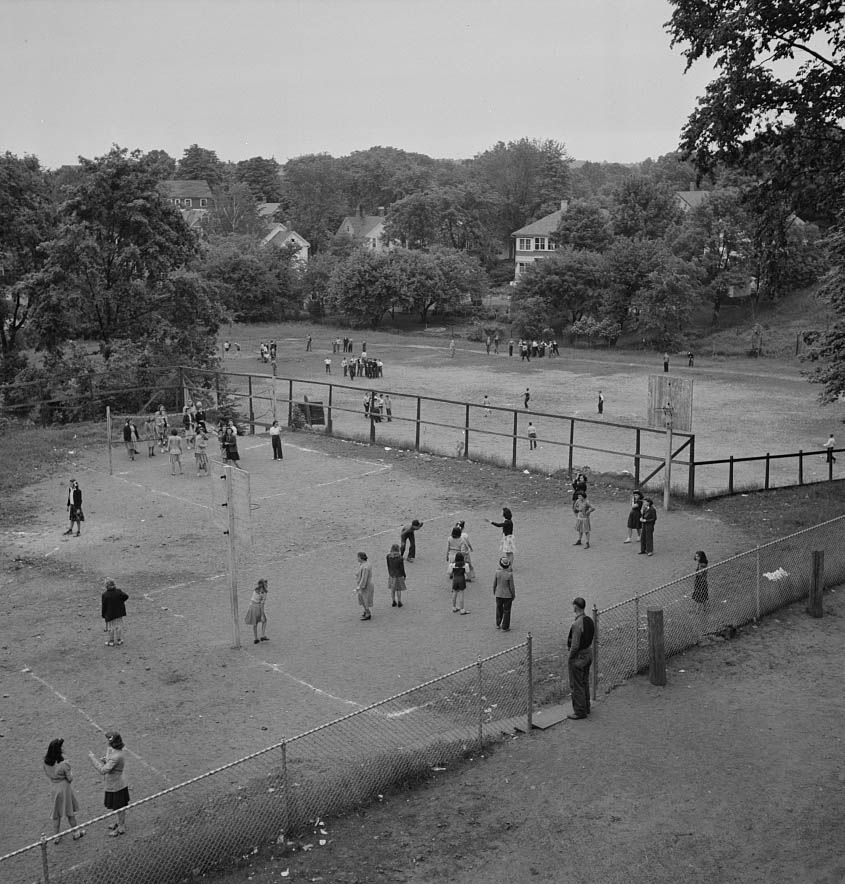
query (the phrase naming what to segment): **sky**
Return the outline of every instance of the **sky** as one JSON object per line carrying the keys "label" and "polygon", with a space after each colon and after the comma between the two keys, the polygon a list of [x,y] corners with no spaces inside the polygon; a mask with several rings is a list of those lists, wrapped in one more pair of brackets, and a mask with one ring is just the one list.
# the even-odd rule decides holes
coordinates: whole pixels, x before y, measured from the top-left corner
{"label": "sky", "polygon": [[308,153],[327,153],[338,157],[379,144],[443,158],[469,158],[497,144],[525,137],[561,141],[573,159],[634,163],[675,150],[682,126],[713,73],[706,66],[684,75],[685,60],[662,27],[672,14],[668,0],[235,0],[0,0],[0,152],[36,155],[48,169],[105,154],[113,145],[146,151],[161,148],[178,159],[192,143],[216,151],[221,160],[234,162],[254,156],[273,157],[279,162]]}

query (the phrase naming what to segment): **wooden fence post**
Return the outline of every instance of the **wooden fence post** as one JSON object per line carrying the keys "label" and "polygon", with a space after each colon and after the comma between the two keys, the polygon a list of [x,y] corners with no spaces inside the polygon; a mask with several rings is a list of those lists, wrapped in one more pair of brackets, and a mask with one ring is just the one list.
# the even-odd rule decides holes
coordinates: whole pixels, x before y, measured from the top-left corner
{"label": "wooden fence post", "polygon": [[419,452],[420,448],[420,437],[421,415],[421,398],[417,396],[416,405],[415,441],[415,451]]}
{"label": "wooden fence post", "polygon": [[470,420],[470,404],[466,402],[465,409],[465,417],[464,440],[464,449],[463,453],[464,459],[468,459],[469,436]]}
{"label": "wooden fence post", "polygon": [[599,640],[600,636],[599,623],[599,611],[594,603],[592,611],[594,626],[593,653],[592,672],[592,699],[595,700],[597,696],[598,680],[599,652]]}
{"label": "wooden fence post", "polygon": [[511,465],[514,470],[517,464],[517,449],[518,427],[518,412],[514,409],[513,416],[512,450],[512,461]]}
{"label": "wooden fence post", "polygon": [[798,482],[799,486],[803,484],[803,450],[799,450],[798,455]]}
{"label": "wooden fence post", "polygon": [[249,424],[250,428],[249,432],[251,436],[255,433],[254,418],[253,384],[251,373],[248,376],[248,389],[249,411]]}
{"label": "wooden fence post", "polygon": [[[638,427],[636,431],[634,463],[634,484],[635,488],[639,488],[640,480],[640,458],[639,456],[641,452],[641,432]],[[570,467],[570,473],[571,471],[571,465]]]}
{"label": "wooden fence post", "polygon": [[691,436],[688,448],[689,452],[688,486],[688,500],[693,501],[695,498],[695,436]]}
{"label": "wooden fence post", "polygon": [[812,567],[812,577],[807,605],[807,611],[813,618],[823,618],[823,610],[824,572],[824,550],[815,550],[812,554],[813,558]]}
{"label": "wooden fence post", "polygon": [[325,432],[327,435],[331,435],[333,431],[332,424],[332,404],[333,384],[328,384],[328,398],[326,418],[326,427]]}
{"label": "wooden fence post", "polygon": [[662,686],[666,684],[665,650],[663,612],[662,608],[648,607],[647,612],[649,647],[649,671],[651,684]]}
{"label": "wooden fence post", "polygon": [[289,380],[288,403],[288,419],[287,423],[289,427],[292,425],[293,394],[293,380],[291,379]]}
{"label": "wooden fence post", "polygon": [[573,470],[574,444],[575,423],[575,419],[571,417],[570,422],[569,454],[568,457],[568,471],[571,478]]}

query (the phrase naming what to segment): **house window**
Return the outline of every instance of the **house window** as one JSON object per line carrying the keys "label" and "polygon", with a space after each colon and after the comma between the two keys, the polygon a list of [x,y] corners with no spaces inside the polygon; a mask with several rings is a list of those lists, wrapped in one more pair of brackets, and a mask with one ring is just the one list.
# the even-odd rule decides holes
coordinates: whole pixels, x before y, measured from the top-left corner
{"label": "house window", "polygon": [[534,242],[534,250],[546,250],[546,239],[543,237],[535,237]]}
{"label": "house window", "polygon": [[531,250],[532,246],[532,242],[530,238],[519,238],[517,248],[521,251],[527,251]]}
{"label": "house window", "polygon": [[206,207],[208,202],[207,198],[200,198],[200,207]]}
{"label": "house window", "polygon": [[192,199],[187,197],[184,201],[184,205],[189,208],[192,207]]}
{"label": "house window", "polygon": [[181,204],[181,200],[178,198],[174,198],[173,203],[175,204],[174,205],[178,206]]}

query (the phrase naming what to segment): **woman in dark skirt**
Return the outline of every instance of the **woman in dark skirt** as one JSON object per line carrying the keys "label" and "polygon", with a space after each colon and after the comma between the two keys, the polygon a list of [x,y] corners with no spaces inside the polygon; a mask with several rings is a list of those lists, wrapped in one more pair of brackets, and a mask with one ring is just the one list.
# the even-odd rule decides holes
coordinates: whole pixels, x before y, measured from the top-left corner
{"label": "woman in dark skirt", "polygon": [[124,750],[124,744],[120,734],[115,731],[110,731],[105,734],[109,747],[105,756],[98,760],[92,752],[88,753],[89,760],[94,768],[103,775],[105,788],[104,805],[107,809],[117,811],[117,821],[109,826],[111,836],[115,837],[125,834],[125,807],[130,803],[129,792],[124,776],[125,757]]}
{"label": "woman in dark skirt", "polygon": [[632,493],[631,508],[627,521],[627,537],[622,543],[632,543],[633,531],[637,530],[637,538],[639,541],[641,528],[640,522],[643,499],[642,491],[636,490]]}
{"label": "woman in dark skirt", "polygon": [[700,550],[695,553],[694,559],[696,562],[696,571],[694,577],[694,586],[692,595],[692,599],[696,602],[702,605],[707,602],[709,595],[708,577],[707,570],[709,566],[708,559],[704,551]]}
{"label": "woman in dark skirt", "polygon": [[82,508],[82,493],[77,481],[73,479],[69,483],[67,504],[70,526],[63,534],[68,535],[73,534],[73,527],[76,523],[76,531],[75,536],[79,536],[81,531],[81,522],[84,521],[84,514]]}
{"label": "woman in dark skirt", "polygon": [[222,446],[224,450],[226,463],[238,466],[239,456],[237,441],[237,432],[234,426],[231,424],[225,429],[222,442]]}

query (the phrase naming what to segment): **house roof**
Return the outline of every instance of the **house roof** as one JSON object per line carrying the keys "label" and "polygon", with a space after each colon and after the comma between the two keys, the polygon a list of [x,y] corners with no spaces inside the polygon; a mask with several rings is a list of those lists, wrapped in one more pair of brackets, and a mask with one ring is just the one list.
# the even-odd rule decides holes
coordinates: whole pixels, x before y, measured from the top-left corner
{"label": "house roof", "polygon": [[515,231],[511,234],[513,237],[538,236],[548,236],[554,234],[566,209],[562,208],[535,221]]}
{"label": "house roof", "polygon": [[385,222],[385,216],[381,215],[367,215],[355,214],[344,218],[337,232],[342,233],[347,224],[352,228],[352,236],[355,238],[366,238],[372,235],[372,234],[377,227]]}
{"label": "house roof", "polygon": [[257,204],[256,209],[259,217],[266,218],[272,217],[279,208],[281,204],[277,202],[263,202]]}
{"label": "house roof", "polygon": [[689,209],[695,209],[709,200],[713,192],[705,190],[688,190],[684,191],[675,191],[675,198]]}
{"label": "house roof", "polygon": [[287,227],[283,224],[277,223],[272,226],[261,242],[262,246],[268,244],[277,238],[281,238],[283,242],[288,240],[293,239],[300,248],[305,247],[310,248],[310,243],[295,231]]}
{"label": "house roof", "polygon": [[177,198],[181,199],[186,198],[200,198],[213,199],[213,195],[209,186],[206,181],[187,179],[181,180],[173,179],[159,182],[159,189],[165,197],[170,199]]}

